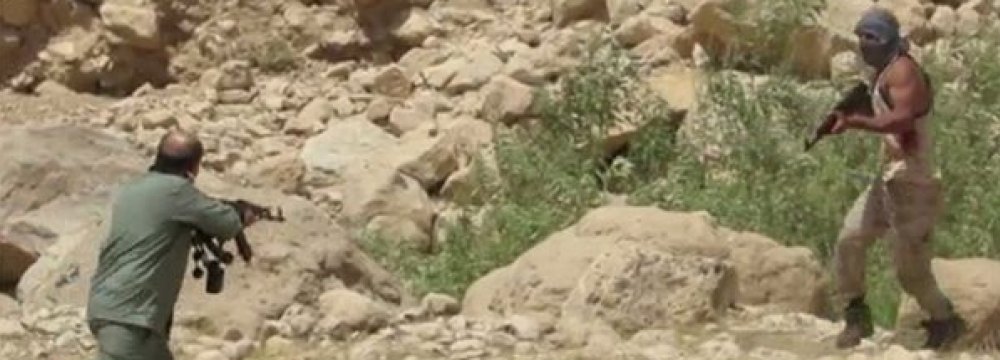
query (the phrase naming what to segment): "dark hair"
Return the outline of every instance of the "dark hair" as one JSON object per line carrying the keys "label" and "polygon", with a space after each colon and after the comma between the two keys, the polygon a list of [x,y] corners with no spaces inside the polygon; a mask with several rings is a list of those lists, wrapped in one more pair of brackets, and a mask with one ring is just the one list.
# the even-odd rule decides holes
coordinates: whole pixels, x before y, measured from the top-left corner
{"label": "dark hair", "polygon": [[181,134],[182,135],[167,133],[161,140],[153,164],[149,170],[165,173],[181,175],[190,170],[199,163],[204,153],[203,147],[200,141],[192,137]]}

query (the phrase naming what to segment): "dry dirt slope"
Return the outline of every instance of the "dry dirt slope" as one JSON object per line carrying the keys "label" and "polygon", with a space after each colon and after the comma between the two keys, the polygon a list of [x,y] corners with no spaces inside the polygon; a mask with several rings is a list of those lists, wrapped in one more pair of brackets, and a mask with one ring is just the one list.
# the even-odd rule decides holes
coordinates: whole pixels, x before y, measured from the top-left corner
{"label": "dry dirt slope", "polygon": [[[184,359],[242,359],[253,349],[257,358],[513,358],[709,358],[975,358],[980,355],[915,354],[889,344],[920,342],[906,334],[895,340],[886,332],[854,353],[835,352],[829,345],[837,325],[804,313],[827,315],[824,273],[808,250],[779,246],[769,239],[718,228],[703,216],[614,207],[603,208],[477,282],[461,302],[440,295],[412,300],[392,277],[356,248],[347,235],[357,229],[378,230],[428,250],[441,240],[441,220],[476,182],[468,171],[471,157],[488,151],[495,124],[514,125],[533,121],[531,89],[546,87],[580,60],[584,43],[604,30],[647,66],[645,75],[678,114],[692,118],[699,67],[729,46],[765,59],[769,48],[741,42],[750,31],[720,1],[570,0],[540,1],[439,0],[435,1],[146,1],[8,0],[0,3],[0,60],[10,64],[0,74],[8,89],[39,95],[0,94],[0,124],[27,124],[28,129],[68,122],[77,126],[39,130],[4,130],[3,150],[17,161],[0,164],[1,254],[42,255],[17,286],[18,303],[0,295],[0,357],[72,359],[94,349],[78,313],[95,240],[99,239],[107,198],[117,183],[141,170],[158,136],[172,126],[198,131],[208,146],[206,189],[219,194],[242,195],[288,206],[298,216],[288,224],[263,224],[252,237],[269,239],[258,266],[234,269],[228,294],[209,298],[190,280],[173,344]],[[789,33],[800,41],[787,54],[805,78],[847,77],[858,72],[847,29],[869,0],[849,0],[822,5],[820,27]],[[895,10],[920,50],[933,49],[938,41],[998,24],[995,2],[897,0],[884,3]],[[997,327],[993,262],[968,260],[938,264],[962,312],[975,321],[974,341],[991,346]],[[908,301],[900,324],[909,326],[919,317]],[[0,277],[26,268],[6,257]],[[608,143],[622,145],[637,129],[627,129]],[[118,99],[96,97],[76,91],[128,95]],[[596,246],[573,246],[582,239]]]}

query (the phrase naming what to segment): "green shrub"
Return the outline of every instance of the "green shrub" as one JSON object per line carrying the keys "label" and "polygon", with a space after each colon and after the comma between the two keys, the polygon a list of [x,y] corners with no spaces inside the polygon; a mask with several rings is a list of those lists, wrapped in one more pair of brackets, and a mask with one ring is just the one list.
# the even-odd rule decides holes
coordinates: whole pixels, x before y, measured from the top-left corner
{"label": "green shrub", "polygon": [[[638,69],[629,60],[624,50],[615,46],[596,47],[577,71],[561,80],[560,86],[553,91],[541,91],[538,95],[538,127],[497,128],[494,144],[500,178],[482,180],[493,185],[480,193],[491,195],[478,201],[485,206],[468,209],[469,213],[481,212],[482,222],[478,225],[466,218],[451,227],[448,238],[436,255],[424,256],[397,249],[384,240],[369,238],[364,241],[368,250],[389,267],[405,277],[411,289],[420,294],[432,291],[448,293],[460,297],[472,282],[492,270],[508,264],[544,237],[575,222],[583,213],[601,203],[604,191],[610,188],[626,193],[651,181],[669,160],[673,135],[678,124],[668,114],[666,103],[654,97],[640,85]],[[644,126],[620,161],[609,164],[603,143],[605,133],[623,118]]]}

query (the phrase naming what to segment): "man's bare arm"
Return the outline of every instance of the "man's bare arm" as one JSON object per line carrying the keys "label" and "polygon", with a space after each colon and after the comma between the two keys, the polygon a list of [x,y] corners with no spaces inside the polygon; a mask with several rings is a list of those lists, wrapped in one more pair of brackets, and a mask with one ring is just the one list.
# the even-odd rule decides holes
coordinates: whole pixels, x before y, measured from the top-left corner
{"label": "man's bare arm", "polygon": [[897,64],[890,68],[886,76],[886,87],[889,95],[893,101],[894,107],[891,111],[877,116],[868,116],[860,114],[851,114],[845,119],[848,127],[882,133],[899,133],[909,131],[914,128],[915,118],[924,113],[930,106],[929,102],[930,96],[927,84],[923,84],[923,77],[916,65],[911,62]]}

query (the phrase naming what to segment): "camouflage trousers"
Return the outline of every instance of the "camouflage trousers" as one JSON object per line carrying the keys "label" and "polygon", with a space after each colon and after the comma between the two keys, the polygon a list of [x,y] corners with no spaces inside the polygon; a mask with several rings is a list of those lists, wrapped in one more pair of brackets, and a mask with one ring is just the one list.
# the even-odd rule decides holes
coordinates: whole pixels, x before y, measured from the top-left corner
{"label": "camouflage trousers", "polygon": [[150,329],[134,325],[96,320],[91,320],[90,328],[98,343],[98,352],[96,360],[174,360],[174,358],[169,349],[167,339]]}
{"label": "camouflage trousers", "polygon": [[865,296],[865,264],[867,251],[876,239],[892,233],[890,247],[895,275],[904,291],[915,299],[932,318],[939,319],[950,315],[951,308],[948,300],[941,290],[931,270],[932,248],[932,236],[935,221],[939,218],[943,205],[941,183],[937,176],[926,176],[910,177],[888,174],[874,179],[871,184],[857,199],[845,218],[837,240],[834,263],[837,281],[838,300],[845,303],[851,299]]}

